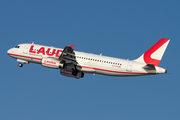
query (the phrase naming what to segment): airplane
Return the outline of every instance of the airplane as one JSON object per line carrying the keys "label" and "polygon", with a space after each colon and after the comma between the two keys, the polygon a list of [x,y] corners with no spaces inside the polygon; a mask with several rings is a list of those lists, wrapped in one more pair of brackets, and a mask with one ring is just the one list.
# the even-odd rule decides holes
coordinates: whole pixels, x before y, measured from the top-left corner
{"label": "airplane", "polygon": [[110,76],[117,76],[121,77],[121,76],[125,77],[130,76],[136,76],[153,75],[167,73],[167,70],[158,66],[170,40],[171,39],[168,39],[162,38],[148,50],[138,58],[134,60],[128,60],[117,58],[110,57],[106,56],[89,53],[74,51],[74,46],[76,45],[66,46],[64,49],[35,44],[34,43],[28,44],[20,44],[8,50],[7,53],[10,56],[16,59],[19,63],[19,67],[21,67],[25,64],[31,63],[35,63],[40,64],[45,67],[56,69],[60,69],[60,73],[65,76],[72,77],[79,79],[84,77],[84,73],[97,74],[105,75]]}

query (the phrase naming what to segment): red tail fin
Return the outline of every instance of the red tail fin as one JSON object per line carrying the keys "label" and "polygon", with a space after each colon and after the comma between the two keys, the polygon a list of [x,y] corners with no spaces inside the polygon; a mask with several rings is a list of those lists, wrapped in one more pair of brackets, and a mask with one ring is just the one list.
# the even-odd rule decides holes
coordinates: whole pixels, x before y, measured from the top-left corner
{"label": "red tail fin", "polygon": [[170,40],[171,39],[167,39],[163,38],[161,39],[154,45],[142,55],[142,56],[135,60],[135,61],[147,64],[155,64],[153,65],[158,66],[163,55],[165,51]]}

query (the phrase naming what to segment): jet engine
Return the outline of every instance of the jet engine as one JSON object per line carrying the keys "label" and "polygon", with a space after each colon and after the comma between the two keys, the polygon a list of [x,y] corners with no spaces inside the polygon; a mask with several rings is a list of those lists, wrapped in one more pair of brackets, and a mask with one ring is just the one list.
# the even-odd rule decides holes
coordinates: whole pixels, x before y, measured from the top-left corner
{"label": "jet engine", "polygon": [[63,68],[63,64],[61,63],[59,62],[61,61],[51,58],[42,58],[42,64],[41,62],[42,66],[56,69]]}
{"label": "jet engine", "polygon": [[84,73],[80,71],[74,70],[61,69],[60,71],[61,75],[64,75],[65,76],[77,78],[77,79],[82,78],[84,77]]}

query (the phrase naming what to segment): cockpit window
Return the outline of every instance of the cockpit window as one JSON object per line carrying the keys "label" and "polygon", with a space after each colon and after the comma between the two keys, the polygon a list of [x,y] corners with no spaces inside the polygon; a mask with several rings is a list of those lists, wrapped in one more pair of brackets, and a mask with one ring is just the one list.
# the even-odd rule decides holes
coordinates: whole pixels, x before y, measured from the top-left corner
{"label": "cockpit window", "polygon": [[15,48],[19,48],[21,46],[15,46]]}

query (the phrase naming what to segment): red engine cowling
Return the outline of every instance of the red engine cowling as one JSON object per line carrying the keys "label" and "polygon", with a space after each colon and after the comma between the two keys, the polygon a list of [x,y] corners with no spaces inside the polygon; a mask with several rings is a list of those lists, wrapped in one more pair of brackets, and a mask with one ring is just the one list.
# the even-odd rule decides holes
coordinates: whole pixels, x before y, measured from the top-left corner
{"label": "red engine cowling", "polygon": [[77,79],[82,78],[84,77],[84,73],[80,71],[75,71],[63,69],[62,70],[61,68],[60,73],[65,76],[77,78]]}
{"label": "red engine cowling", "polygon": [[63,64],[60,63],[60,61],[52,58],[43,58],[42,60],[42,64],[41,62],[42,66],[56,69],[63,68]]}

